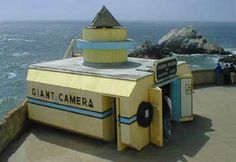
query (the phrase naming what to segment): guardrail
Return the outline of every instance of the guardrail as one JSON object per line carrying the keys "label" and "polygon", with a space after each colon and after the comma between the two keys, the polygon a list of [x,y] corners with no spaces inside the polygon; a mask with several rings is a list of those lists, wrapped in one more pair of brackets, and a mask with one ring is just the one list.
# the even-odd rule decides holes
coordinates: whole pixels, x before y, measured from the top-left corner
{"label": "guardrail", "polygon": [[74,57],[76,53],[76,41],[77,43],[76,39],[72,39],[69,45],[69,46],[66,51],[64,55],[63,59]]}

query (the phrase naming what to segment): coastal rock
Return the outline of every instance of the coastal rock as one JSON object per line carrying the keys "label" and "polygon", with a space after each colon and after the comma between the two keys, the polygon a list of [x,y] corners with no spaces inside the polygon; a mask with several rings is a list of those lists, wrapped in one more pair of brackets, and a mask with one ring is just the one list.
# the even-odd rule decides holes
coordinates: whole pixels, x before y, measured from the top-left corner
{"label": "coastal rock", "polygon": [[159,59],[167,57],[167,55],[170,55],[170,51],[161,49],[160,46],[152,44],[151,41],[146,41],[145,43],[139,46],[136,50],[129,54],[129,57],[145,58],[148,59]]}
{"label": "coastal rock", "polygon": [[232,63],[236,65],[236,55],[230,55],[232,56],[227,56],[220,59],[218,60],[221,62],[228,63]]}
{"label": "coastal rock", "polygon": [[204,54],[229,54],[229,52],[227,52],[221,47],[216,44],[208,42],[201,34],[196,31],[196,29],[191,26],[189,26],[179,29],[174,29],[169,32],[160,39],[158,43],[161,49],[167,49],[172,52],[179,54],[195,54],[199,53]]}
{"label": "coastal rock", "polygon": [[159,40],[158,44],[152,44],[151,41],[147,41],[143,44],[139,46],[136,50],[129,54],[129,57],[147,58],[150,59],[159,59],[167,57],[172,55],[172,53],[183,54],[216,54],[227,55],[232,53],[226,51],[221,47],[214,43],[211,43],[206,40],[206,38],[196,31],[196,29],[190,26],[179,29],[173,29]]}

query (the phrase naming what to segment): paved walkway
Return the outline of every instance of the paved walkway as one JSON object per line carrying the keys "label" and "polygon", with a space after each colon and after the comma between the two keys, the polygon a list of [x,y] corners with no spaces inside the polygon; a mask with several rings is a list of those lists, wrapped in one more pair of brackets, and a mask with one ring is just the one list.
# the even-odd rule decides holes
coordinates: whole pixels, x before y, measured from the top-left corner
{"label": "paved walkway", "polygon": [[127,149],[122,152],[116,152],[116,143],[107,143],[59,130],[43,126],[37,125],[24,134],[6,149],[0,157],[0,161],[3,162],[7,161],[12,162],[77,162],[81,161],[90,162],[105,162],[109,161],[126,162],[174,162],[178,161],[215,162],[219,161],[232,162],[236,162],[236,91],[236,87],[202,87],[194,90],[194,121],[186,123],[176,124],[173,127],[173,134],[171,139],[165,147],[161,149],[152,145],[145,147],[142,151],[138,151],[131,149]]}

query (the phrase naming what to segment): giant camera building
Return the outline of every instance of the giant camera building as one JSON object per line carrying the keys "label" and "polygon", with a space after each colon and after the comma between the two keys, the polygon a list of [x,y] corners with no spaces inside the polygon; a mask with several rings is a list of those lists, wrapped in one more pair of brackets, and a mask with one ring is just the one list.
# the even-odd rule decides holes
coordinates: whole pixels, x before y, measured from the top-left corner
{"label": "giant camera building", "polygon": [[156,60],[133,58],[128,58],[128,49],[133,47],[133,42],[127,38],[128,34],[127,29],[121,26],[104,6],[92,22],[90,26],[84,28],[81,35],[81,39],[77,39],[77,47],[83,54],[76,57],[30,65],[27,76],[28,98],[28,111],[29,119],[45,124],[107,141],[117,141],[117,146],[118,150],[122,150],[127,147],[131,147],[140,150],[150,143],[163,147],[163,141],[162,100],[164,94],[168,94],[172,100],[173,104],[172,116],[173,120],[179,122],[192,120],[192,76],[190,70],[185,62],[177,62],[176,59],[171,57],[160,60]]}

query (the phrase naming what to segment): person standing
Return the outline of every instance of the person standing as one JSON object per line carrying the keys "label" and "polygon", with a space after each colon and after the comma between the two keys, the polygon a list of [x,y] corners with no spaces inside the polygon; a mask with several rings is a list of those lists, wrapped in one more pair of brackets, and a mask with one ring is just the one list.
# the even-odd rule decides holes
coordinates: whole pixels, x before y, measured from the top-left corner
{"label": "person standing", "polygon": [[172,104],[171,99],[167,96],[165,96],[163,100],[163,130],[164,140],[168,140],[171,134],[171,112]]}
{"label": "person standing", "polygon": [[230,84],[230,71],[229,66],[230,65],[226,64],[223,70],[224,78],[224,83],[226,84]]}
{"label": "person standing", "polygon": [[218,61],[217,65],[214,70],[215,70],[216,80],[216,84],[218,85],[222,85],[223,83],[223,70],[219,62]]}
{"label": "person standing", "polygon": [[230,79],[232,86],[234,84],[235,74],[236,71],[234,66],[231,62],[230,66],[230,70],[229,68],[230,74]]}

